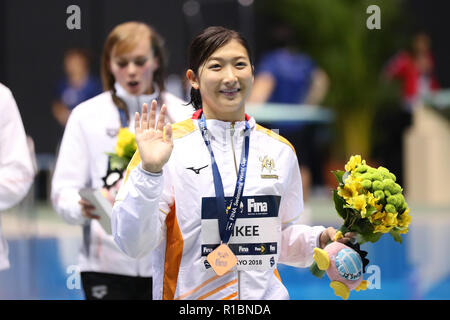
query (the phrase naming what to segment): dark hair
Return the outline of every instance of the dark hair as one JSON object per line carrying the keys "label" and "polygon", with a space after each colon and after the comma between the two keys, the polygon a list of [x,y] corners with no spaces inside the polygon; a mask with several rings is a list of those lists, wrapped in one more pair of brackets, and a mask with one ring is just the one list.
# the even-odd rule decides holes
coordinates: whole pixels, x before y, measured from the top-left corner
{"label": "dark hair", "polygon": [[[189,54],[188,58],[189,62],[189,69],[193,70],[196,75],[198,75],[198,70],[202,65],[216,50],[225,45],[232,40],[236,40],[244,46],[246,50],[253,70],[253,61],[251,51],[247,41],[239,32],[219,26],[213,26],[207,28],[194,38],[189,47]],[[202,101],[199,89],[191,88],[190,96],[191,98],[190,104],[196,109],[202,108]]]}

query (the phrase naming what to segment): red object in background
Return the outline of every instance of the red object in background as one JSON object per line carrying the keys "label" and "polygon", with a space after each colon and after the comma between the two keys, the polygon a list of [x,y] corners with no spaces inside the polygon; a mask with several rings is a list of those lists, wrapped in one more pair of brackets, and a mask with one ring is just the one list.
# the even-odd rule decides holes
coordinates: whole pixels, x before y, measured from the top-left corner
{"label": "red object in background", "polygon": [[[396,55],[389,63],[386,69],[386,73],[389,77],[401,79],[403,83],[403,95],[405,99],[409,100],[414,98],[418,92],[419,88],[419,80],[421,76],[425,74],[418,67],[418,61],[415,61],[411,55],[405,51],[403,51]],[[430,84],[430,92],[439,89],[439,84],[433,72],[434,68],[434,60],[430,52],[423,57],[423,63],[426,63],[429,70]]]}

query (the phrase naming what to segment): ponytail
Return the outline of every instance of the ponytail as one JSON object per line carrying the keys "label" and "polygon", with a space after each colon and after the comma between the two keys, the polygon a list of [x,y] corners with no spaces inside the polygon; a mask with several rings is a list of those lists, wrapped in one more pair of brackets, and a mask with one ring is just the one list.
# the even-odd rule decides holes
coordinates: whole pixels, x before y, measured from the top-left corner
{"label": "ponytail", "polygon": [[189,104],[192,104],[193,108],[197,110],[202,108],[202,101],[200,93],[200,90],[198,89],[191,88],[190,95],[191,100],[190,100]]}

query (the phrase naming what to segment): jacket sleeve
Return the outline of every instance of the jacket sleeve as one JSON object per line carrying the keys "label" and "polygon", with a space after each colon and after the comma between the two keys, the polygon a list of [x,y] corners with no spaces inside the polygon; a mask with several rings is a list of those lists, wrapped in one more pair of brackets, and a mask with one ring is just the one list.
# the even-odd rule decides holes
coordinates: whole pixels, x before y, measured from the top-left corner
{"label": "jacket sleeve", "polygon": [[1,115],[0,119],[0,210],[5,210],[12,207],[21,201],[26,195],[32,183],[35,174],[30,152],[27,143],[25,132],[17,105],[10,90],[5,87],[1,88],[0,107],[0,111]]}
{"label": "jacket sleeve", "polygon": [[71,224],[83,224],[86,219],[82,216],[81,205],[78,203],[81,198],[78,193],[81,188],[88,187],[90,183],[89,174],[89,152],[86,139],[82,127],[82,120],[76,107],[72,112],[68,120],[60,147],[55,170],[52,181],[51,199],[54,208],[61,217],[67,222]]}
{"label": "jacket sleeve", "polygon": [[135,258],[141,257],[155,249],[165,236],[165,219],[170,210],[170,203],[173,203],[168,166],[168,163],[163,169],[165,173],[155,174],[146,171],[141,168],[139,153],[137,150],[131,161],[127,170],[126,176],[117,195],[112,214],[112,231],[116,244],[129,256]]}
{"label": "jacket sleeve", "polygon": [[281,245],[281,250],[279,260],[280,263],[297,267],[309,267],[313,262],[313,249],[319,246],[319,239],[321,232],[326,229],[322,226],[309,226],[296,223],[303,209],[303,200],[301,179],[299,167],[297,158],[294,152],[290,149],[289,160],[290,169],[289,180],[284,193],[281,199],[280,208],[280,214],[282,226]]}

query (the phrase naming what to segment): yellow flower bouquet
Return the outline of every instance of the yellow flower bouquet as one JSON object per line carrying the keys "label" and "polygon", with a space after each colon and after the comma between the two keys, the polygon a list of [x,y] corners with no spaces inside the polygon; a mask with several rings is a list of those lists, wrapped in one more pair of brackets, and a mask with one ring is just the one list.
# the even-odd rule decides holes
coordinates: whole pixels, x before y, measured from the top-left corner
{"label": "yellow flower bouquet", "polygon": [[117,140],[114,152],[106,153],[109,157],[108,162],[108,168],[106,174],[102,179],[104,183],[101,193],[113,204],[116,195],[120,187],[124,172],[132,158],[137,148],[136,138],[134,134],[130,132],[128,128],[121,128],[117,136]]}
{"label": "yellow flower bouquet", "polygon": [[343,234],[350,231],[358,234],[357,239],[360,244],[367,242],[376,242],[383,234],[388,233],[398,242],[402,242],[401,234],[406,234],[411,220],[409,208],[402,193],[403,190],[400,185],[396,183],[396,177],[387,169],[381,166],[376,169],[367,165],[365,160],[362,160],[360,155],[356,155],[351,157],[345,167],[345,171],[335,171],[333,172],[339,184],[337,189],[333,193],[333,199],[337,213],[344,219],[344,224],[339,230]]}
{"label": "yellow flower bouquet", "polygon": [[117,142],[115,148],[115,153],[107,153],[110,157],[109,162],[110,160],[110,170],[124,171],[127,167],[137,148],[136,138],[134,134],[130,132],[128,128],[120,128],[117,138]]}
{"label": "yellow flower bouquet", "polygon": [[360,244],[378,241],[383,234],[389,233],[395,241],[402,243],[401,235],[407,233],[411,221],[410,210],[402,193],[403,189],[396,181],[395,175],[385,168],[380,166],[376,169],[366,164],[366,161],[361,159],[361,155],[353,155],[345,166],[345,171],[339,170],[332,172],[338,181],[338,187],[333,192],[333,199],[336,211],[344,221],[336,235],[336,240],[348,232],[356,232],[356,243],[339,244],[335,242],[330,244],[323,250],[319,248],[314,249],[314,262],[310,269],[313,274],[320,278],[326,272],[332,281],[330,285],[335,289],[335,293],[346,299],[350,290],[364,288],[368,285],[361,279],[368,261],[366,258],[367,252],[360,250]]}

